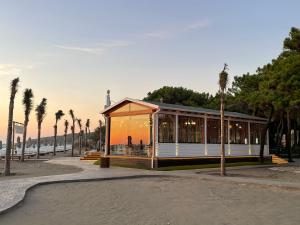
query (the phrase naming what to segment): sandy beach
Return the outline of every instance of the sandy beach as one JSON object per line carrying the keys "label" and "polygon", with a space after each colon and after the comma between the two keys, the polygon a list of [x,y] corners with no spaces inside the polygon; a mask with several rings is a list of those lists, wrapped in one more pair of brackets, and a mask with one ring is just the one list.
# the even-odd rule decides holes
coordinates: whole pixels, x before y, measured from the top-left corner
{"label": "sandy beach", "polygon": [[[21,162],[17,160],[11,161],[11,170],[12,176],[1,176],[0,174],[0,181],[2,180],[6,180],[20,178],[34,177],[41,176],[55,175],[62,174],[74,173],[82,171],[82,169],[78,168],[78,167],[66,165],[62,165],[47,163],[47,160],[45,155],[44,160],[34,160],[36,159],[25,160],[25,162]],[[0,169],[1,167],[0,173],[2,173],[4,168],[4,160],[0,160]],[[48,156],[49,159],[52,156]]]}
{"label": "sandy beach", "polygon": [[[240,168],[236,167],[236,168],[232,167],[227,169],[228,171],[227,175],[232,177],[255,178],[264,179],[268,180],[268,179],[284,181],[291,182],[300,182],[300,161],[299,159],[295,159],[296,163],[289,165],[280,165],[282,166],[277,165],[264,167],[265,166],[259,167],[260,166],[254,167],[243,167],[245,168],[240,167]],[[200,174],[219,175],[219,169],[209,169],[212,171],[204,170],[199,170],[195,173]]]}
{"label": "sandy beach", "polygon": [[191,225],[202,224],[206,225],[211,224],[219,225],[224,224],[240,225],[263,224],[281,224],[298,225],[300,220],[299,209],[300,191],[286,190],[254,185],[249,185],[215,181],[202,180],[195,177],[146,178],[135,179],[62,184],[55,184],[38,187],[30,191],[22,204],[6,214],[0,216],[0,224],[11,225],[15,224],[30,225],[70,224],[75,225],[117,224],[124,225],[148,225],[187,224]]}

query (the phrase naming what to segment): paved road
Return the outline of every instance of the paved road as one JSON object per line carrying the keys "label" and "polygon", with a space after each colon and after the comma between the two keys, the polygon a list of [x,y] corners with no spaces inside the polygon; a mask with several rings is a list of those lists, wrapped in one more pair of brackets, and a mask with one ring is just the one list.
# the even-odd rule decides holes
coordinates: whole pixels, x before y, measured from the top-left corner
{"label": "paved road", "polygon": [[37,177],[29,178],[15,179],[4,181],[0,181],[0,214],[5,212],[19,203],[24,199],[27,190],[35,186],[48,183],[69,182],[73,182],[97,180],[118,179],[127,179],[139,177],[156,176],[197,176],[197,178],[229,182],[233,182],[247,184],[252,184],[265,185],[282,188],[287,188],[300,189],[300,182],[287,182],[276,180],[252,178],[234,177],[224,177],[208,175],[204,173],[196,173],[200,170],[180,171],[153,171],[137,169],[121,168],[115,168],[103,169],[88,162],[79,161],[79,158],[65,157],[61,158],[58,158],[47,161],[49,163],[68,165],[76,166],[81,168],[84,170],[78,173]]}
{"label": "paved road", "polygon": [[27,190],[33,187],[41,184],[63,182],[81,181],[98,180],[105,179],[128,178],[140,176],[150,176],[157,175],[151,171],[130,169],[124,168],[118,168],[102,169],[97,166],[91,164],[87,162],[82,162],[77,158],[65,157],[67,158],[59,158],[47,161],[47,163],[51,163],[67,165],[71,165],[80,167],[84,170],[78,173],[58,175],[45,176],[29,178],[15,179],[4,181],[0,181],[0,214],[11,208],[21,202],[24,198]]}

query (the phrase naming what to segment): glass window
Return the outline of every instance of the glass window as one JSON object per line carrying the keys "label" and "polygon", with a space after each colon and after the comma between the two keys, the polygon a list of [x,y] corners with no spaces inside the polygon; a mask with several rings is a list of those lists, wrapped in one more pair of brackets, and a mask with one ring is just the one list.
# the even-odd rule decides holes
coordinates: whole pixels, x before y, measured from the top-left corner
{"label": "glass window", "polygon": [[111,117],[110,142],[111,154],[124,155],[148,155],[151,147],[151,142],[150,138],[151,128],[150,122],[151,116],[148,114],[144,115],[125,116],[115,117]]}
{"label": "glass window", "polygon": [[178,142],[181,143],[204,143],[204,119],[202,118],[195,117],[179,116],[178,119]]}
{"label": "glass window", "polygon": [[[220,144],[221,142],[221,121],[218,119],[207,119],[207,143],[210,144]],[[228,141],[228,121],[226,120],[224,120],[224,126],[225,142],[227,145]]]}
{"label": "glass window", "polygon": [[248,124],[247,122],[231,121],[230,122],[230,143],[235,144],[249,144],[248,135]]}
{"label": "glass window", "polygon": [[175,121],[176,123],[175,115],[161,114],[159,114],[158,117],[158,141],[161,143],[175,143]]}
{"label": "glass window", "polygon": [[115,113],[125,112],[138,111],[145,110],[149,110],[149,108],[135,103],[128,103],[113,111]]}
{"label": "glass window", "polygon": [[261,130],[262,130],[264,125],[262,124],[254,123],[250,123],[250,132],[251,144],[257,144],[257,145],[261,143]]}

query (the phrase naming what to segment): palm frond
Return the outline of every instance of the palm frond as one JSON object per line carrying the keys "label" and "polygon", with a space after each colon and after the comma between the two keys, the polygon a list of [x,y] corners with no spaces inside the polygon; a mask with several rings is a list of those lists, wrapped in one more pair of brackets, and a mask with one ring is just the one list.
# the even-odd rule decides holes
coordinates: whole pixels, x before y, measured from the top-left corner
{"label": "palm frond", "polygon": [[89,128],[90,126],[90,119],[87,119],[86,123],[86,127]]}
{"label": "palm frond", "polygon": [[13,99],[16,94],[18,90],[18,86],[20,79],[18,78],[16,78],[12,80],[11,83],[11,97],[13,97]]}
{"label": "palm frond", "polygon": [[62,110],[58,110],[55,114],[56,122],[59,120],[65,115]]}
{"label": "palm frond", "polygon": [[228,84],[228,73],[226,72],[227,68],[227,63],[226,65],[225,63],[224,68],[219,75],[219,83],[220,89],[223,93],[226,89]]}
{"label": "palm frond", "polygon": [[33,105],[33,95],[34,97],[32,90],[33,89],[25,89],[24,93],[23,94],[23,98],[22,102],[24,106],[25,110],[25,117],[28,117],[31,111],[32,111]]}
{"label": "palm frond", "polygon": [[68,119],[67,121],[66,119],[64,124],[65,126],[65,133],[67,133],[69,125]]}
{"label": "palm frond", "polygon": [[69,113],[73,121],[75,120],[74,111],[71,109],[70,108]]}
{"label": "palm frond", "polygon": [[43,98],[40,104],[36,106],[35,113],[36,111],[36,116],[38,124],[41,124],[46,114],[47,99],[45,98]]}
{"label": "palm frond", "polygon": [[77,118],[76,120],[78,125],[81,131],[82,127],[82,123],[81,122],[82,120]]}

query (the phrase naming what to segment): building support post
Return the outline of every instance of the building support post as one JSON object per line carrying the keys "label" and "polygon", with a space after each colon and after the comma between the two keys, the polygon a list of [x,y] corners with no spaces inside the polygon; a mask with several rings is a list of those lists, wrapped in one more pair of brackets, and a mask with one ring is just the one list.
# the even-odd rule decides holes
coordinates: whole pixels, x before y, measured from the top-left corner
{"label": "building support post", "polygon": [[151,121],[150,119],[151,127],[151,134],[150,134],[151,136],[150,137],[152,145],[151,154],[151,169],[154,169],[154,162],[155,146],[155,114],[154,112],[151,116]]}
{"label": "building support post", "polygon": [[249,151],[249,155],[252,155],[251,144],[251,140],[250,142],[251,136],[250,131],[251,131],[250,127],[250,123],[248,120],[248,141]]}
{"label": "building support post", "polygon": [[178,114],[176,114],[175,130],[175,146],[176,150],[175,148],[176,151],[175,154],[177,158],[179,156],[179,152],[178,137]]}
{"label": "building support post", "polygon": [[159,139],[158,134],[159,136],[158,131],[159,133],[158,128],[158,115],[160,114],[155,114],[155,157],[158,157],[159,156],[159,152],[158,139]]}
{"label": "building support post", "polygon": [[231,154],[231,150],[230,135],[230,119],[228,119],[228,127],[227,125],[228,129],[227,132],[228,136],[227,139],[228,145],[227,143],[228,149],[228,153],[229,157]]}
{"label": "building support post", "polygon": [[101,157],[100,167],[103,168],[109,168],[110,166],[110,157],[109,159],[110,151],[110,117],[106,116],[105,119],[106,128],[105,139],[105,148],[104,157]]}
{"label": "building support post", "polygon": [[204,121],[204,137],[205,151],[205,156],[209,155],[208,154],[207,138],[207,117],[205,114]]}
{"label": "building support post", "polygon": [[152,114],[152,145],[151,162],[151,168],[153,169],[155,168],[154,161],[155,157],[157,157],[158,145],[158,114],[160,111],[160,109],[157,110],[157,111]]}

